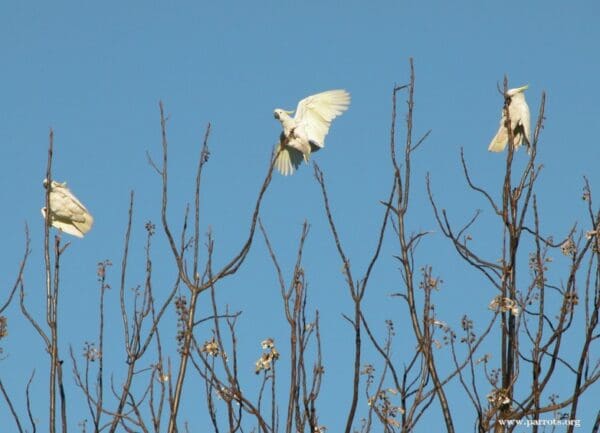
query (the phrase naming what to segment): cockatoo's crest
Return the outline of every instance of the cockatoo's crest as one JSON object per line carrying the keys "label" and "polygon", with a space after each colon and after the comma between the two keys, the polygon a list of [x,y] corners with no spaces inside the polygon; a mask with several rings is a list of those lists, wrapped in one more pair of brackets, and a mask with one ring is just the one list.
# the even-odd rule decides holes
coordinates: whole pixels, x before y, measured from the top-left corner
{"label": "cockatoo's crest", "polygon": [[507,96],[511,97],[518,93],[521,93],[528,89],[529,85],[527,84],[523,86],[518,88],[509,89],[507,92]]}

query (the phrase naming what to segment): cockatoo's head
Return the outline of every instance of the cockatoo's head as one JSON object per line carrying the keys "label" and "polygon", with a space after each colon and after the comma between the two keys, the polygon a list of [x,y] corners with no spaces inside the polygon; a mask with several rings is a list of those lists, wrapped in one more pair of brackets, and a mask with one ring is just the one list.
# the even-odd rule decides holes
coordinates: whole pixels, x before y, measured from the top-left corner
{"label": "cockatoo's head", "polygon": [[290,117],[291,114],[293,114],[293,111],[288,111],[281,109],[275,109],[274,112],[274,118],[275,118],[281,121],[285,119]]}
{"label": "cockatoo's head", "polygon": [[66,181],[61,183],[53,180],[50,182],[49,183],[48,179],[44,179],[43,182],[43,186],[46,190],[47,189],[50,187],[54,189],[54,188],[63,187],[67,188],[67,183]]}
{"label": "cockatoo's head", "polygon": [[524,86],[517,88],[510,89],[507,91],[507,95],[508,97],[512,97],[516,95],[521,94],[526,90],[528,89],[528,85],[524,85]]}

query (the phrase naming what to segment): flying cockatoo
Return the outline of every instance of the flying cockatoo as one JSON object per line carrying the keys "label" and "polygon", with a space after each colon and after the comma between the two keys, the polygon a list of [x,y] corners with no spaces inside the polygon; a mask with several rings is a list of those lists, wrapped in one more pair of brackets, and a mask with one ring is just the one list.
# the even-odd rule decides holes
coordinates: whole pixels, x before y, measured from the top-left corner
{"label": "flying cockatoo", "polygon": [[[54,227],[64,232],[74,236],[82,238],[91,228],[93,224],[93,217],[85,207],[67,187],[66,181],[62,183],[53,181],[49,184],[46,178],[43,182],[45,188],[50,188],[49,203],[50,201],[50,224]],[[40,210],[44,218],[47,218],[47,209],[44,207]]]}
{"label": "flying cockatoo", "polygon": [[343,113],[350,105],[350,95],[346,90],[338,90],[330,90],[307,97],[299,102],[294,117],[289,116],[294,112],[278,109],[274,109],[274,117],[281,122],[283,129],[275,153],[276,157],[275,166],[281,174],[286,175],[293,174],[303,160],[308,163],[311,153],[319,150],[324,147],[324,141],[329,129],[332,120]]}
{"label": "flying cockatoo", "polygon": [[[508,90],[507,95],[509,99],[508,108],[514,139],[514,149],[517,150],[524,142],[529,148],[530,142],[530,113],[529,108],[525,99],[524,91],[529,87],[526,84],[525,86]],[[488,150],[492,152],[500,152],[504,150],[508,142],[508,131],[505,125],[506,119],[504,109],[502,115],[499,130],[489,145]]]}

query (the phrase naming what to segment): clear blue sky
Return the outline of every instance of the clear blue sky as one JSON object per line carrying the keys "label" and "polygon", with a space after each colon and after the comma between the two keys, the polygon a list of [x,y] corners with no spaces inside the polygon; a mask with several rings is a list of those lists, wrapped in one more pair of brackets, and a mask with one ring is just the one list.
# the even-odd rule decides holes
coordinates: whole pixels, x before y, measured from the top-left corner
{"label": "clear blue sky", "polygon": [[[193,198],[194,169],[206,123],[212,122],[211,158],[206,170],[202,224],[215,234],[217,263],[221,263],[239,248],[280,127],[271,112],[276,107],[294,109],[299,98],[330,88],[345,88],[353,94],[350,110],[334,122],[325,150],[314,156],[325,173],[336,222],[356,273],[363,270],[373,247],[382,209],[379,203],[389,192],[391,173],[388,151],[391,93],[394,84],[408,82],[408,58],[414,56],[416,68],[415,133],[434,132],[414,158],[410,229],[435,231],[421,246],[418,264],[430,263],[445,282],[438,296],[440,318],[457,328],[465,312],[483,324],[489,316],[486,305],[495,294],[480,277],[463,265],[436,227],[425,193],[423,178],[430,171],[436,197],[458,225],[480,207],[492,222],[486,203],[467,189],[459,164],[459,150],[463,146],[475,180],[499,195],[505,156],[487,153],[487,145],[497,129],[502,102],[496,87],[507,73],[513,88],[528,83],[527,98],[535,119],[542,91],[547,92],[546,121],[539,147],[539,160],[544,166],[538,188],[543,228],[558,238],[586,214],[581,198],[582,175],[588,176],[597,196],[600,192],[598,133],[600,10],[598,2],[430,2],[306,2],[228,2],[228,7],[212,2],[109,2],[3,2],[0,6],[0,99],[0,171],[4,232],[0,255],[0,303],[12,282],[23,250],[25,221],[31,229],[32,253],[25,276],[28,306],[43,321],[43,223],[40,215],[49,127],[55,130],[54,178],[66,181],[95,217],[95,226],[84,240],[74,239],[63,260],[61,328],[71,416],[78,420],[87,415],[72,384],[68,344],[79,354],[84,341],[95,340],[98,291],[95,272],[97,262],[110,258],[115,264],[109,276],[113,288],[107,302],[118,305],[118,272],[130,189],[137,194],[129,287],[143,283],[144,222],[159,222],[159,179],[146,161],[146,150],[156,158],[160,155],[159,99],[163,101],[170,117],[171,221],[179,228],[184,206]],[[261,215],[289,278],[302,221],[312,224],[304,255],[312,308],[321,310],[326,373],[321,403],[322,423],[337,432],[345,420],[337,418],[350,390],[352,334],[341,314],[351,312],[350,300],[326,223],[320,193],[310,167],[304,166],[292,178],[274,177]],[[262,239],[257,237],[247,261],[237,276],[222,285],[218,296],[234,310],[245,311],[239,322],[240,360],[249,390],[259,381],[251,372],[263,338],[274,336],[285,358],[287,341],[277,282]],[[5,360],[0,361],[0,376],[22,408],[23,388],[34,367],[37,371],[34,389],[40,393],[46,386],[47,354],[14,302],[8,311],[10,336],[2,342]],[[402,288],[392,257],[398,249],[387,241],[365,305],[373,326],[382,337],[385,317],[397,321],[397,354],[409,338],[404,306],[387,295]],[[159,229],[154,251],[156,293],[166,293],[174,277],[173,261]],[[493,257],[502,231],[495,221],[491,227],[479,226],[474,232],[475,241]],[[458,430],[472,429],[474,416],[470,407],[454,401]],[[34,409],[44,431],[46,419],[45,394],[37,394]],[[201,415],[186,415],[196,432],[207,420]],[[119,321],[109,333],[117,347],[122,335]],[[116,350],[108,356],[123,369],[124,354]],[[593,404],[582,405],[581,418],[591,421]],[[9,420],[4,404],[0,404],[0,426]],[[202,405],[198,382],[194,378],[198,403]],[[518,164],[526,158],[525,152],[517,153]]]}

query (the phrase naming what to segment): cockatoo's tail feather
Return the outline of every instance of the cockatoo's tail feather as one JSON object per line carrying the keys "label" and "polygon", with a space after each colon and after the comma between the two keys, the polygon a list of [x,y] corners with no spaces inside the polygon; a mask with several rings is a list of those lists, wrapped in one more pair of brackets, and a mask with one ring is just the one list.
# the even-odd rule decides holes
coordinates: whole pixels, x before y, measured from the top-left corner
{"label": "cockatoo's tail feather", "polygon": [[282,175],[287,176],[293,174],[303,161],[303,154],[299,151],[291,147],[285,146],[280,142],[276,147],[275,152],[275,167]]}

